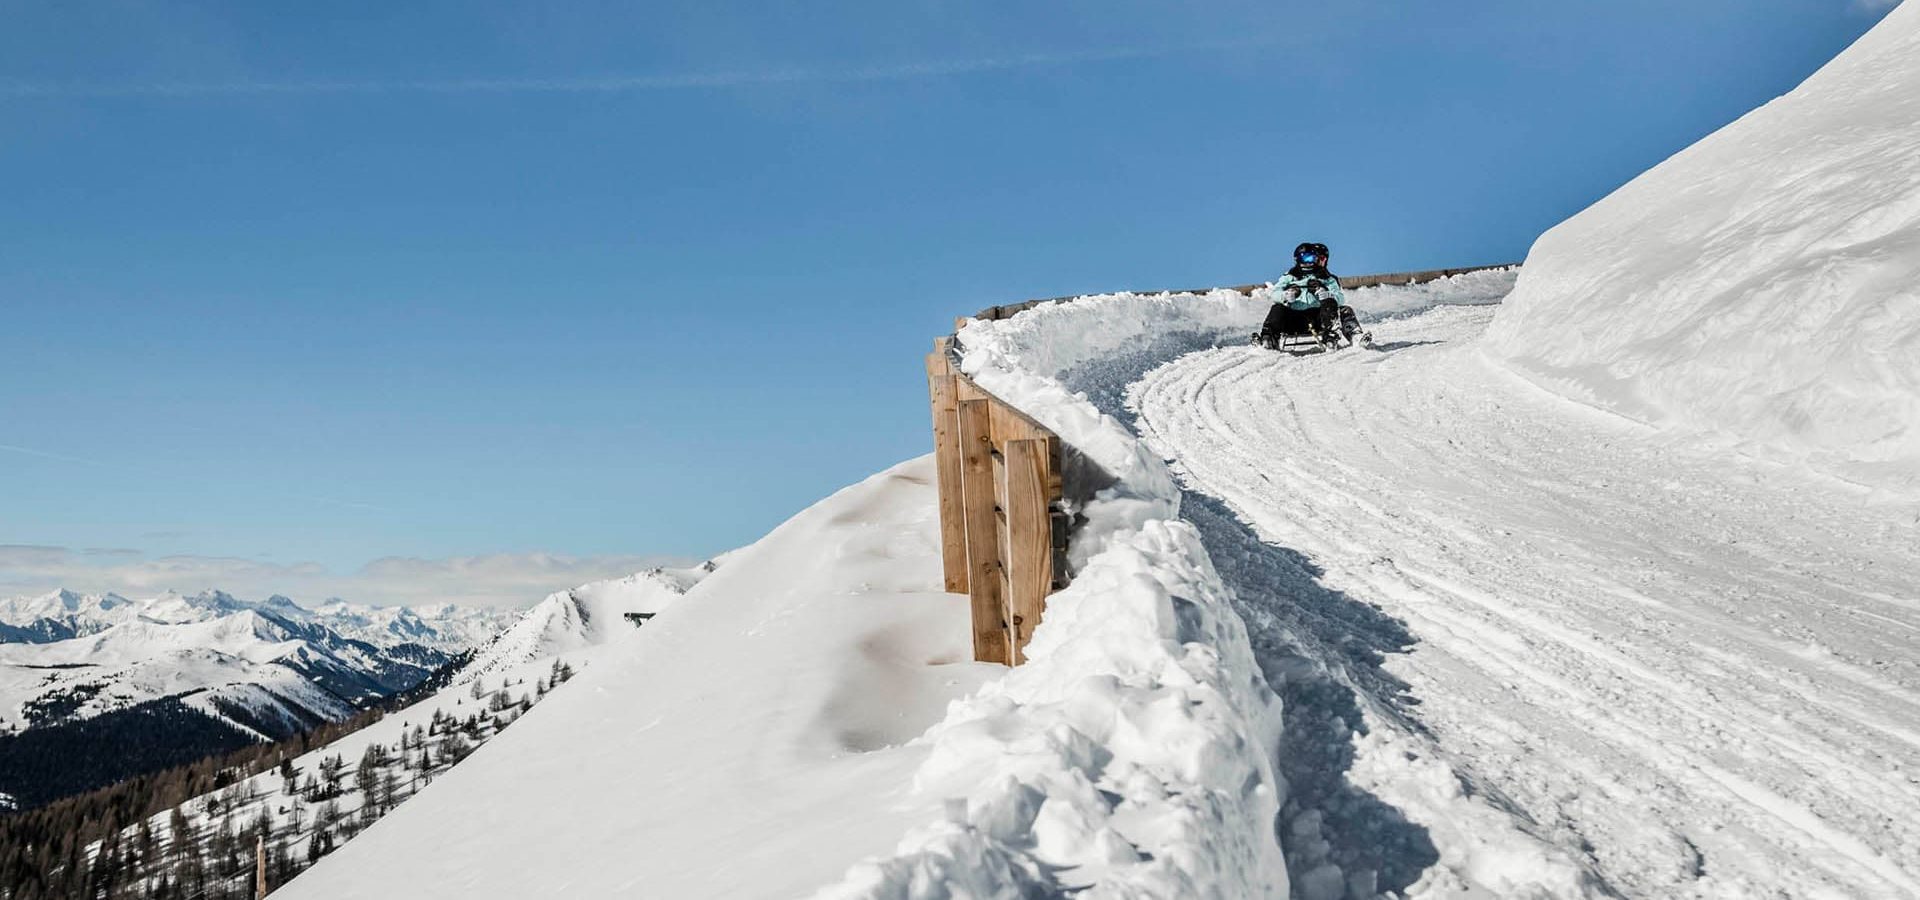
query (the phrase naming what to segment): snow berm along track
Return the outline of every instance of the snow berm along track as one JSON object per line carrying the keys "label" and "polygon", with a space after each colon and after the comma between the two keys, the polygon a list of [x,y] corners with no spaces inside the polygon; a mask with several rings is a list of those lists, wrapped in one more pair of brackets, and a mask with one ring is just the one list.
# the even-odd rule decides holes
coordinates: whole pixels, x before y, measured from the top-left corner
{"label": "snow berm along track", "polygon": [[1440,855],[1457,854],[1464,880],[1527,882],[1446,834],[1447,798],[1407,789],[1420,778],[1378,742],[1431,747],[1473,793],[1578,864],[1584,878],[1536,890],[1641,896],[1920,896],[1920,571],[1912,509],[1865,506],[1860,490],[1778,468],[1666,446],[1651,430],[1540,391],[1483,357],[1473,346],[1495,307],[1442,307],[1375,326],[1386,352],[1295,357],[1231,345],[1192,353],[1152,371],[1125,392],[1143,439],[1170,460],[1190,491],[1220,500],[1263,541],[1300,552],[1319,571],[1318,586],[1404,621],[1412,646],[1383,665],[1418,705],[1375,691],[1362,702],[1376,737],[1364,743],[1353,775],[1387,796],[1410,797],[1408,816],[1430,824]]}

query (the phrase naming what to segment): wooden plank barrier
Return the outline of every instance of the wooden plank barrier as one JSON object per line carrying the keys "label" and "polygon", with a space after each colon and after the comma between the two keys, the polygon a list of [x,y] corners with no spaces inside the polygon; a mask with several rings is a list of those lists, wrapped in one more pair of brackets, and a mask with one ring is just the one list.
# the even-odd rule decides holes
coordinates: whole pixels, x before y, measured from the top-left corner
{"label": "wooden plank barrier", "polygon": [[940,339],[926,361],[933,416],[946,589],[970,595],[975,659],[1018,666],[1025,659],[1024,650],[1044,614],[1046,597],[1057,587],[1056,539],[1065,533],[1056,525],[1062,493],[1061,439],[1029,416],[980,387],[952,366],[951,339]]}
{"label": "wooden plank barrier", "polygon": [[956,380],[945,352],[928,355],[927,364],[930,390],[939,492],[939,519],[941,524],[945,588],[948,592],[965,593],[969,591],[968,566],[965,541],[965,519],[959,491],[963,464],[960,451]]}

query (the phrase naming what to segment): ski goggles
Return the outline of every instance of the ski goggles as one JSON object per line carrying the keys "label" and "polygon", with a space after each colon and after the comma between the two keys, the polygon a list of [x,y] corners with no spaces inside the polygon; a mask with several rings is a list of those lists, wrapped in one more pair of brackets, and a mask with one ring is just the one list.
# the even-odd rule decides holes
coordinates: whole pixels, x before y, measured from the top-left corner
{"label": "ski goggles", "polygon": [[1302,264],[1311,265],[1319,263],[1323,260],[1323,256],[1317,252],[1307,251],[1296,255],[1296,261]]}

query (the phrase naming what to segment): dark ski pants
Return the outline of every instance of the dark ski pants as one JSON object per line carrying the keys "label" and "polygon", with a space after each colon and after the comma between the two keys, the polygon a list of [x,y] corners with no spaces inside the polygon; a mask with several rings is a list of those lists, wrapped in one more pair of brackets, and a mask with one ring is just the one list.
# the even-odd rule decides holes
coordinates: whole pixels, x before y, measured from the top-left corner
{"label": "dark ski pants", "polygon": [[1284,303],[1276,303],[1271,307],[1261,330],[1263,335],[1300,335],[1310,333],[1310,328],[1324,334],[1331,334],[1337,322],[1350,334],[1359,331],[1358,321],[1350,307],[1340,306],[1329,298],[1320,307],[1303,310],[1295,309]]}

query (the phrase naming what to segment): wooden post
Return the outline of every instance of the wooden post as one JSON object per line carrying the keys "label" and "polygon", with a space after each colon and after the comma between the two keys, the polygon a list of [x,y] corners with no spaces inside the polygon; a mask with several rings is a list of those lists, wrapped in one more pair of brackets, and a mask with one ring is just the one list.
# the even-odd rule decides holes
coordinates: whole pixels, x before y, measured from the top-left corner
{"label": "wooden post", "polygon": [[960,440],[958,433],[956,379],[946,354],[946,340],[936,341],[935,351],[927,357],[926,364],[929,379],[936,461],[939,513],[945,588],[949,593],[968,593],[968,569],[964,513],[961,500],[962,471]]}
{"label": "wooden post", "polygon": [[998,550],[989,402],[985,398],[959,401],[957,411],[962,467],[962,497],[967,545],[969,594],[971,598],[975,660],[1011,664],[1012,657],[1006,639],[1005,599],[1001,592],[1001,562]]}
{"label": "wooden post", "polygon": [[1006,560],[1008,592],[1006,600],[1009,612],[1013,665],[1025,662],[1024,649],[1041,619],[1046,599],[1052,588],[1052,527],[1049,515],[1048,491],[1050,455],[1046,440],[1012,440],[1005,443],[1007,555]]}
{"label": "wooden post", "polygon": [[256,900],[264,900],[268,893],[267,880],[267,871],[264,839],[264,835],[258,835],[257,839],[256,852]]}

